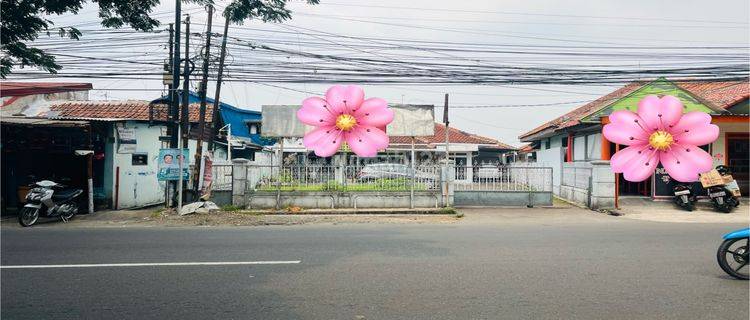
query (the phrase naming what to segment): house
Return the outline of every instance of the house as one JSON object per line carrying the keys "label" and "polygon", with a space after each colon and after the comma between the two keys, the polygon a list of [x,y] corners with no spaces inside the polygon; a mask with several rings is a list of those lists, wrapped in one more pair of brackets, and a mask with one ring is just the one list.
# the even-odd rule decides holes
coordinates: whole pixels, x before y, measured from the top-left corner
{"label": "house", "polygon": [[[608,122],[608,115],[615,110],[626,110],[636,111],[638,101],[647,95],[671,95],[679,98],[685,106],[685,111],[703,111],[712,115],[713,121],[720,129],[719,139],[712,144],[702,147],[713,156],[714,165],[726,165],[731,167],[743,193],[748,195],[748,179],[750,168],[748,164],[748,123],[750,88],[747,80],[739,81],[704,81],[682,80],[672,81],[662,78],[649,81],[639,81],[630,83],[608,94],[535,128],[519,137],[520,141],[532,143],[537,163],[554,168],[553,182],[555,194],[560,194],[561,176],[566,166],[584,166],[594,160],[608,160],[621,146],[608,142],[601,134],[602,126]],[[629,182],[616,175],[614,190],[616,196],[635,196],[655,198],[672,197],[672,187],[674,183],[662,170],[657,169],[657,173],[647,181],[638,183]]]}
{"label": "house", "polygon": [[[257,153],[262,152],[263,147],[274,144],[275,140],[262,137],[261,119],[262,117],[261,112],[253,110],[239,108],[220,101],[220,118],[218,124],[218,128],[224,128],[220,131],[216,142],[225,147],[216,149],[214,156],[217,162],[220,162],[229,160],[226,150],[227,138],[231,137],[232,150],[231,152],[232,158],[242,158],[250,160],[254,160]],[[190,104],[196,104],[200,103],[200,94],[190,91],[188,93],[188,100]],[[150,102],[153,104],[165,104],[169,102],[169,97],[165,96]],[[207,104],[214,104],[214,99],[206,97]],[[180,89],[178,93],[180,101],[182,92]]]}
{"label": "house", "polygon": [[528,143],[518,148],[518,154],[517,161],[520,162],[535,162],[536,160],[536,151],[537,151],[532,143]]}
{"label": "house", "polygon": [[[497,165],[510,163],[513,159],[513,153],[516,148],[495,139],[474,134],[451,127],[448,127],[448,134],[450,158],[457,166],[457,180],[472,181],[472,174],[474,170],[465,169],[484,165]],[[377,156],[368,158],[361,158],[352,153],[344,152],[330,158],[318,158],[312,151],[305,148],[301,138],[284,139],[284,158],[286,162],[290,162],[303,163],[343,163],[362,166],[371,163],[379,163],[383,162],[409,164],[411,157],[411,137],[397,136],[390,136],[390,143],[388,148],[379,152]],[[416,165],[435,165],[445,158],[446,125],[434,122],[434,134],[430,136],[415,137],[414,145]],[[279,146],[275,144],[269,148],[277,152]]]}
{"label": "house", "polygon": [[[15,194],[19,189],[41,178],[62,180],[66,184],[86,190],[88,181],[93,198],[92,203],[99,208],[132,208],[162,203],[165,198],[165,183],[158,181],[156,177],[159,149],[169,147],[166,124],[152,122],[152,103],[142,100],[121,101],[75,101],[55,102],[33,114],[27,112],[25,117],[10,117],[2,119],[3,146],[2,150],[3,162],[4,199],[16,198]],[[192,125],[188,146],[192,160],[195,153],[199,131]],[[194,124],[199,120],[199,104],[191,104],[189,121]],[[211,121],[211,105],[207,105],[206,121]],[[209,132],[205,131],[203,141],[207,141]]]}

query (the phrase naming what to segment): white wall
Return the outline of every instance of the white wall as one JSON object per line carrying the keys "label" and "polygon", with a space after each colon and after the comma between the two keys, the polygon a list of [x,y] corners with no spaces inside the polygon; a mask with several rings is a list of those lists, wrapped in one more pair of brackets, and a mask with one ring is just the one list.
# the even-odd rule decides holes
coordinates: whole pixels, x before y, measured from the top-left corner
{"label": "white wall", "polygon": [[543,149],[536,152],[537,156],[537,160],[536,161],[539,166],[552,167],[553,169],[552,176],[553,174],[553,191],[555,194],[559,194],[562,170],[562,164],[564,161],[564,155],[563,148],[559,147],[556,147],[548,149]]}
{"label": "white wall", "polygon": [[[158,157],[161,144],[159,137],[162,132],[162,126],[150,126],[146,123],[129,121],[123,123],[126,128],[134,128],[136,139],[136,153],[148,153],[148,166],[132,166],[132,154],[123,154],[117,153],[117,138],[112,146],[113,167],[111,172],[116,173],[119,166],[118,208],[124,209],[156,204],[164,202],[164,191],[165,183],[157,180]],[[116,128],[113,127],[113,135],[117,137]],[[113,185],[116,179],[112,179]]]}
{"label": "white wall", "polygon": [[[114,192],[116,170],[119,166],[118,208],[122,209],[139,207],[163,203],[166,183],[157,179],[159,149],[163,147],[159,138],[162,134],[163,125],[151,126],[144,122],[127,121],[122,123],[127,128],[134,128],[136,139],[136,153],[146,153],[148,158],[148,164],[144,166],[132,165],[132,154],[123,154],[117,153],[117,138],[113,143],[109,143],[106,150],[110,151],[113,159],[111,172],[113,178],[109,179],[105,178],[105,182],[110,183]],[[189,152],[189,164],[193,164],[197,144],[197,140],[190,140],[188,144]],[[203,151],[207,150],[207,142],[203,142]],[[113,135],[117,137],[116,129],[113,124]],[[112,199],[116,198],[113,193]]]}
{"label": "white wall", "polygon": [[726,155],[725,145],[726,133],[747,133],[749,130],[748,123],[744,123],[718,123],[720,130],[719,136],[715,142],[711,144],[711,154],[713,157],[713,165],[716,166],[721,165],[725,165]]}

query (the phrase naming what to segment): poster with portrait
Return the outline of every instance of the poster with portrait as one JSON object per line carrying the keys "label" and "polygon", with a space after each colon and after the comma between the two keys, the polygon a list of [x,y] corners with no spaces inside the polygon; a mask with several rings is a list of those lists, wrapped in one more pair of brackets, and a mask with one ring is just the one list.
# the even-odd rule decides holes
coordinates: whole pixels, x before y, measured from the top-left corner
{"label": "poster with portrait", "polygon": [[166,149],[160,149],[158,163],[158,172],[157,176],[159,181],[178,181],[180,174],[180,162],[183,162],[182,175],[183,180],[188,180],[190,175],[189,170],[189,161],[187,161],[189,154],[188,149],[168,148]]}

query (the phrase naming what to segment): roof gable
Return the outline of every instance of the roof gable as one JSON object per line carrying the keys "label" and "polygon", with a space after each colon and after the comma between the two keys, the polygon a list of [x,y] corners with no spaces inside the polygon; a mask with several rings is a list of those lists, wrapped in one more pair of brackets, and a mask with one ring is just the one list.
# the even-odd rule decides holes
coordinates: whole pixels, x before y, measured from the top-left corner
{"label": "roof gable", "polygon": [[663,78],[660,78],[656,80],[646,84],[625,96],[618,99],[583,118],[580,122],[599,122],[601,117],[606,116],[617,110],[628,110],[633,112],[637,112],[637,107],[640,100],[649,95],[655,95],[660,96],[670,95],[678,98],[683,104],[684,108],[683,112],[699,111],[711,114],[719,114],[722,112],[710,107],[701,101],[688,91],[680,87],[676,84]]}
{"label": "roof gable", "polygon": [[672,81],[662,78],[651,81],[640,81],[632,82],[614,91],[535,128],[519,136],[522,141],[531,141],[583,123],[598,123],[600,118],[607,115],[616,110],[629,110],[636,111],[638,101],[645,96],[651,94],[676,96],[684,103],[686,111],[701,111],[713,114],[719,114],[725,111],[733,113],[736,105],[744,103],[750,96],[750,84],[746,81]]}
{"label": "roof gable", "polygon": [[[501,142],[495,139],[474,134],[463,131],[453,127],[448,127],[449,142],[452,143],[475,144],[493,148],[502,149],[516,150],[516,148]],[[415,137],[415,143],[427,145],[445,144],[445,133],[446,125],[435,122],[434,133],[432,136]],[[391,136],[390,139],[391,144],[403,145],[407,145],[411,143],[411,137],[401,136]]]}

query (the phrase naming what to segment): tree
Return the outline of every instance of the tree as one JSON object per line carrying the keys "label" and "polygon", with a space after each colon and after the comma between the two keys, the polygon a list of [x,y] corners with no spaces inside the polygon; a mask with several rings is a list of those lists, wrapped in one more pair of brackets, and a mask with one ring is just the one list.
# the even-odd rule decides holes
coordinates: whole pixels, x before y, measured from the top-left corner
{"label": "tree", "polygon": [[[63,67],[56,63],[54,56],[30,45],[41,35],[56,33],[60,36],[76,40],[85,35],[73,27],[54,27],[54,23],[46,16],[70,13],[77,14],[89,0],[3,0],[0,10],[0,47],[4,55],[0,58],[0,77],[5,78],[11,73],[13,67],[36,67],[54,74]],[[127,25],[136,30],[150,31],[161,23],[149,16],[153,8],[159,4],[159,0],[90,0],[99,5],[99,16],[104,27],[119,28]],[[291,18],[291,12],[286,6],[290,0],[232,0],[224,12],[224,17],[235,23],[241,23],[246,20],[257,18],[265,22],[281,22]],[[187,2],[202,4],[211,4],[213,0],[188,0]],[[320,0],[304,0],[309,4],[317,4]]]}

